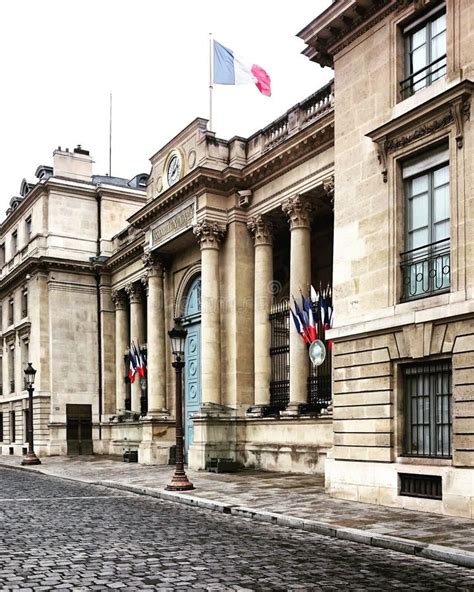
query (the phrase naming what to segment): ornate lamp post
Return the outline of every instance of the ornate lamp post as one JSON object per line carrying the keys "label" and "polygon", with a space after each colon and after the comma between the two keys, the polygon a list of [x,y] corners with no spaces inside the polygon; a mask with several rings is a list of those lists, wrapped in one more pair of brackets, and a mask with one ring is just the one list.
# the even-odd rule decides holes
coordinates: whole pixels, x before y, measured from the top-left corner
{"label": "ornate lamp post", "polygon": [[28,437],[28,452],[21,462],[22,465],[36,465],[41,464],[41,462],[34,452],[33,443],[33,398],[34,384],[36,372],[31,363],[28,364],[24,371],[25,385],[28,391],[29,399],[28,426],[27,425]]}
{"label": "ornate lamp post", "polygon": [[187,331],[177,322],[174,328],[168,332],[171,342],[171,346],[174,359],[172,365],[175,369],[176,375],[176,402],[175,406],[176,422],[176,465],[175,472],[170,482],[164,489],[174,491],[183,491],[195,489],[193,485],[188,479],[184,469],[183,440],[182,394],[182,372],[184,365],[184,353]]}

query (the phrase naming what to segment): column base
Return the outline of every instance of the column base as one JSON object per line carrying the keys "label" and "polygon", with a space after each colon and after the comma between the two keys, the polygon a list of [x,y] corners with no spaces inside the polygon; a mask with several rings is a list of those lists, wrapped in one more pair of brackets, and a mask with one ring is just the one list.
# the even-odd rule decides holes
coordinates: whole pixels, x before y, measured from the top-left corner
{"label": "column base", "polygon": [[235,414],[235,409],[230,407],[215,403],[205,402],[207,403],[202,403],[200,408],[198,412],[194,414],[194,419],[213,418],[220,418],[218,417],[228,418]]}
{"label": "column base", "polygon": [[285,417],[299,417],[301,414],[302,409],[306,404],[304,403],[290,402],[286,408],[286,409],[280,412],[280,416]]}
{"label": "column base", "polygon": [[171,415],[170,416],[170,412],[166,409],[159,409],[155,410],[150,410],[148,411],[146,416],[143,416],[139,419],[142,421],[152,420],[159,419],[157,420],[164,419],[169,419]]}
{"label": "column base", "polygon": [[268,411],[269,405],[252,405],[252,407],[249,407],[245,413],[245,417],[265,417],[265,415],[268,415]]}
{"label": "column base", "polygon": [[36,465],[40,465],[41,463],[40,459],[38,458],[34,452],[28,452],[21,462],[21,465],[26,466]]}
{"label": "column base", "polygon": [[172,491],[184,491],[193,490],[194,488],[193,484],[189,480],[185,472],[183,471],[176,471],[172,478],[171,482],[167,486],[166,484],[165,490]]}

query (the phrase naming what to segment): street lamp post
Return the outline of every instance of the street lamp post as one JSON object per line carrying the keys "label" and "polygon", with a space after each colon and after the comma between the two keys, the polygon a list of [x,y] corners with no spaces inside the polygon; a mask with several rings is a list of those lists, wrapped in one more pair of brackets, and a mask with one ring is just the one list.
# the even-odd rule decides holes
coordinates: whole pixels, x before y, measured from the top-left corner
{"label": "street lamp post", "polygon": [[176,423],[176,465],[175,472],[170,482],[165,489],[173,491],[183,491],[195,489],[193,485],[188,479],[184,469],[183,440],[182,393],[182,372],[184,365],[184,349],[187,332],[178,322],[175,327],[168,332],[171,342],[172,351],[174,358],[172,365],[175,369],[176,375],[176,401],[175,405]]}
{"label": "street lamp post", "polygon": [[29,399],[28,426],[27,424],[28,438],[28,451],[21,463],[23,465],[36,465],[41,464],[41,462],[34,452],[33,441],[33,398],[34,384],[36,372],[30,361],[24,371],[25,385],[28,391]]}

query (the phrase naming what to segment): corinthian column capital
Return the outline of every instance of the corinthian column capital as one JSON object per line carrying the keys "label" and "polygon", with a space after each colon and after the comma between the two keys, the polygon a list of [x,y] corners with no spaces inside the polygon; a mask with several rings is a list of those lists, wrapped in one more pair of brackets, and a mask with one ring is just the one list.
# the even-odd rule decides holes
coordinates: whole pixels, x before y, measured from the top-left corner
{"label": "corinthian column capital", "polygon": [[138,283],[130,283],[125,286],[125,290],[129,298],[130,303],[133,304],[141,303],[142,297],[142,291],[141,291]]}
{"label": "corinthian column capital", "polygon": [[308,200],[298,194],[296,196],[288,198],[282,203],[282,211],[288,216],[290,225],[290,230],[297,228],[310,228],[310,220],[311,206]]}
{"label": "corinthian column capital", "polygon": [[146,269],[146,277],[161,276],[163,275],[165,267],[163,262],[161,258],[157,254],[152,252],[147,252],[142,257],[143,264]]}
{"label": "corinthian column capital", "polygon": [[272,237],[273,227],[272,223],[261,215],[257,215],[250,218],[247,224],[248,229],[254,237],[254,246],[263,245],[272,245]]}
{"label": "corinthian column capital", "polygon": [[126,296],[123,291],[119,290],[113,290],[111,296],[113,302],[116,310],[123,310],[126,308],[127,304],[127,300]]}
{"label": "corinthian column capital", "polygon": [[195,225],[193,228],[193,233],[198,239],[201,249],[219,249],[220,242],[225,234],[225,228],[221,226],[216,222],[204,220]]}

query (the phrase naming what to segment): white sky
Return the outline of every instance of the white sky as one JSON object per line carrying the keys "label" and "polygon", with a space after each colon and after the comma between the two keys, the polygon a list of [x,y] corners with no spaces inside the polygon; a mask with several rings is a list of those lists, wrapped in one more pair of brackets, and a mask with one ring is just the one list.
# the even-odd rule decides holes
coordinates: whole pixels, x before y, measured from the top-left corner
{"label": "white sky", "polygon": [[330,4],[330,0],[184,0],[167,2],[163,0],[5,0],[0,3],[0,135],[0,220],[12,195],[18,194],[22,177],[34,183],[34,172],[39,164],[52,165],[52,152],[58,146],[73,148],[78,144],[90,151],[95,162],[94,174],[108,173],[109,92],[113,92],[113,139],[112,174],[129,178],[150,169],[148,158],[197,116],[208,118],[209,50],[209,33],[233,51],[266,69],[272,80],[272,98],[263,97],[253,85],[214,87],[214,129],[219,137],[247,136],[264,126],[323,85],[333,76],[330,69],[322,69],[300,54],[306,45],[295,34]]}

